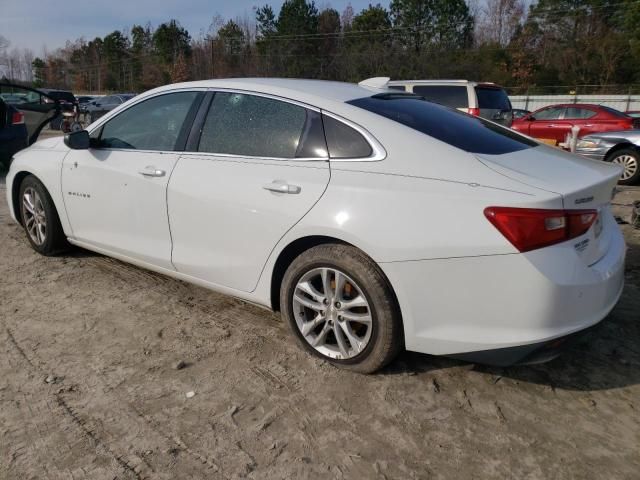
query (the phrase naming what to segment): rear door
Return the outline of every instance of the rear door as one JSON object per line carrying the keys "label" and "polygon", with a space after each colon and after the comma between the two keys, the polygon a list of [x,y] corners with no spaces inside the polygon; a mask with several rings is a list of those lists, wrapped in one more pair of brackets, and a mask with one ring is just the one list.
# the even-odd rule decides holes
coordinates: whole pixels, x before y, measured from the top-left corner
{"label": "rear door", "polygon": [[218,90],[214,95],[201,126],[193,128],[202,135],[190,144],[193,151],[182,155],[171,177],[168,189],[168,210],[173,246],[172,262],[178,271],[215,284],[246,292],[254,290],[269,255],[282,236],[308,212],[324,192],[331,176],[320,114],[316,109],[274,97]]}

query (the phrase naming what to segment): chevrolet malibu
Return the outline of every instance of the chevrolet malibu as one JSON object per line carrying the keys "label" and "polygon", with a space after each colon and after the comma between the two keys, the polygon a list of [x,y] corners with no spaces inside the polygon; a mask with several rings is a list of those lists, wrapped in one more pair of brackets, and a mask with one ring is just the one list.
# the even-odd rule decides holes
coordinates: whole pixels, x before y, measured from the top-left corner
{"label": "chevrolet malibu", "polygon": [[495,123],[425,101],[421,96],[385,89],[386,79],[377,78],[354,84],[307,80],[257,79],[214,80],[165,86],[135,97],[89,126],[88,130],[42,141],[16,155],[7,178],[7,195],[13,218],[23,226],[31,246],[42,255],[53,255],[74,245],[280,311],[295,340],[306,350],[342,368],[371,373],[391,361],[401,349],[503,365],[541,361],[554,357],[563,341],[601,321],[615,305],[623,288],[624,241],[609,208],[620,167],[575,156],[541,144]]}

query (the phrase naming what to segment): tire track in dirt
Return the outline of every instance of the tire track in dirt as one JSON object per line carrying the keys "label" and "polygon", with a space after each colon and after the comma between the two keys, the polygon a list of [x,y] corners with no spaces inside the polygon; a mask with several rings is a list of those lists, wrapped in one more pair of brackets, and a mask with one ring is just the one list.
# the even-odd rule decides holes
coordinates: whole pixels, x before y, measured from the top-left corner
{"label": "tire track in dirt", "polygon": [[[48,408],[44,415],[39,415],[31,418],[46,419],[54,416],[66,418],[71,424],[62,429],[65,434],[71,430],[70,426],[74,426],[75,434],[85,438],[95,451],[108,457],[121,468],[121,472],[138,480],[160,478],[150,464],[144,459],[132,453],[127,455],[119,453],[113,446],[119,440],[106,432],[98,430],[92,423],[91,418],[87,418],[77,407],[72,406],[71,401],[64,398],[68,391],[75,391],[74,387],[60,388],[55,394],[49,389],[48,394],[54,398],[57,409],[53,408],[46,402]],[[22,365],[28,365],[27,369],[31,372],[33,377],[44,379],[47,374],[46,363],[30,358],[15,337],[11,330],[5,326],[8,342],[14,350],[14,355]],[[197,460],[199,464],[206,464],[215,470],[220,469],[216,464],[201,454],[190,449],[182,442],[177,439],[172,439],[157,428],[152,428],[152,430],[174,447],[179,447]],[[16,435],[17,430],[13,430],[13,436],[17,442],[18,446],[11,457],[15,460],[26,455],[22,450],[34,450],[29,439],[35,435],[27,430],[21,435]],[[114,416],[122,419],[125,424],[135,420],[131,414],[120,407],[127,404],[115,394],[106,403],[119,406]],[[146,425],[150,423],[148,418],[132,408],[133,413],[142,419]],[[45,426],[47,432],[60,431],[60,425],[56,423],[56,427]],[[47,458],[41,458],[40,465],[46,468]],[[34,428],[38,431],[37,435],[42,438],[38,425],[34,423]],[[23,443],[19,443],[18,437],[27,437]],[[69,452],[72,444],[65,438]],[[25,404],[30,405],[29,399],[25,399]],[[23,425],[30,424],[34,421],[26,421]],[[225,478],[219,476],[209,478]],[[143,437],[148,440],[150,436]],[[39,388],[44,391],[44,386]],[[34,453],[41,452],[37,449]],[[74,478],[69,470],[69,475]]]}

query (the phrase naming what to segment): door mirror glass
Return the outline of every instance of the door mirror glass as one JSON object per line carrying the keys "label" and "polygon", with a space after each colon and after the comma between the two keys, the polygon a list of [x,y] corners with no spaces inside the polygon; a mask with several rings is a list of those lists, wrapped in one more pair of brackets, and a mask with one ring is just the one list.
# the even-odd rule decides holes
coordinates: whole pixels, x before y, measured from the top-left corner
{"label": "door mirror glass", "polygon": [[90,145],[90,139],[89,134],[85,129],[80,131],[74,132],[65,135],[64,139],[64,143],[70,148],[76,150],[89,149]]}
{"label": "door mirror glass", "polygon": [[527,117],[526,120],[530,121],[534,121],[537,119],[532,115],[531,115]]}

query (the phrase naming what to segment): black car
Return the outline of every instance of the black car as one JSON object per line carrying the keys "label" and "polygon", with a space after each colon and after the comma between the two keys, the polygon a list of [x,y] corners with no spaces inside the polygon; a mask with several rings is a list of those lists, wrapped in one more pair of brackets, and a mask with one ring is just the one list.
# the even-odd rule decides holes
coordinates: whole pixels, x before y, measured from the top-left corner
{"label": "black car", "polygon": [[90,117],[90,122],[93,122],[102,116],[135,96],[135,94],[114,94],[100,98],[92,102],[87,106],[86,111]]}
{"label": "black car", "polygon": [[6,83],[0,83],[0,162],[7,168],[13,155],[20,150],[30,145],[36,141],[41,130],[51,119],[59,115],[61,109],[59,101],[36,90],[27,87]]}

